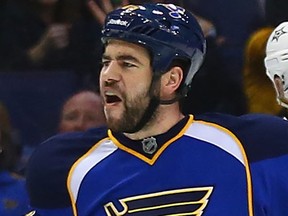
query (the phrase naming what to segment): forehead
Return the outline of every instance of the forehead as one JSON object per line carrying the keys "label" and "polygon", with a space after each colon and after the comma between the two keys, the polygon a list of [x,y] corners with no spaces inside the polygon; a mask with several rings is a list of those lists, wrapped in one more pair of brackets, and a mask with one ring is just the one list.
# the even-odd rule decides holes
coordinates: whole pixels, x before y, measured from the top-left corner
{"label": "forehead", "polygon": [[132,55],[136,57],[142,58],[145,57],[149,59],[150,59],[150,56],[148,50],[144,47],[143,46],[128,42],[120,40],[113,39],[109,39],[111,40],[108,40],[106,45],[105,48],[104,55],[116,55],[114,56],[123,55]]}
{"label": "forehead", "polygon": [[101,97],[92,93],[87,92],[84,93],[80,93],[74,96],[67,101],[64,105],[64,110],[76,108],[81,107],[85,108],[90,107],[87,105],[91,105],[95,107],[95,111],[98,107],[102,106],[102,101]]}

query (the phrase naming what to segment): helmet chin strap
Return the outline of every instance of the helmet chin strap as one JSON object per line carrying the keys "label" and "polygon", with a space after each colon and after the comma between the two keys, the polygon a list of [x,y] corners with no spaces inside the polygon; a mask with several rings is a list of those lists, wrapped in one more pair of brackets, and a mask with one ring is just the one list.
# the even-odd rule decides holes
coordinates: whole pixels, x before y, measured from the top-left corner
{"label": "helmet chin strap", "polygon": [[161,100],[157,94],[155,97],[155,88],[157,91],[157,83],[159,80],[161,76],[161,74],[154,73],[151,84],[149,90],[149,94],[151,98],[151,99],[148,106],[145,111],[142,117],[136,125],[133,130],[125,131],[123,132],[128,133],[135,133],[141,130],[152,118],[156,110],[159,106],[160,105],[169,105],[174,103],[185,97],[185,95],[180,93],[181,94],[177,94],[175,98],[168,100]]}
{"label": "helmet chin strap", "polygon": [[141,130],[151,119],[159,105],[159,99],[155,97],[154,97],[152,98],[151,98],[150,102],[143,115],[142,116],[142,117],[136,125],[133,130],[125,131],[123,132],[128,133],[135,133]]}
{"label": "helmet chin strap", "polygon": [[157,82],[161,76],[157,75],[154,74],[149,89],[149,93],[148,93],[151,98],[149,104],[146,109],[141,118],[136,125],[133,130],[125,131],[123,132],[128,133],[135,133],[141,130],[152,118],[154,114],[160,103],[160,100],[158,96],[155,96],[155,91],[157,84]]}
{"label": "helmet chin strap", "polygon": [[182,89],[180,93],[176,93],[178,94],[172,99],[168,100],[161,100],[158,102],[162,105],[169,105],[174,103],[178,101],[187,96],[188,91],[190,87],[191,86],[186,86],[186,84],[183,88],[182,86]]}
{"label": "helmet chin strap", "polygon": [[169,105],[174,103],[180,100],[182,97],[181,95],[178,95],[172,99],[168,100],[161,100],[160,99],[159,104],[164,105]]}

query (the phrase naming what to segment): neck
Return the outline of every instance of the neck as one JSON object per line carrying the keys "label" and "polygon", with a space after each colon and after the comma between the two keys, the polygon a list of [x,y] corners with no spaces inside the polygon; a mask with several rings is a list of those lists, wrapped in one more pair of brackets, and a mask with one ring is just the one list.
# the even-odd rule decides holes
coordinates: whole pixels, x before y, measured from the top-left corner
{"label": "neck", "polygon": [[184,115],[180,112],[179,108],[178,103],[173,103],[175,104],[167,105],[160,105],[157,111],[157,116],[149,122],[147,124],[143,129],[134,133],[124,133],[124,135],[133,140],[137,140],[142,139],[153,136],[165,133],[182,119],[184,118]]}

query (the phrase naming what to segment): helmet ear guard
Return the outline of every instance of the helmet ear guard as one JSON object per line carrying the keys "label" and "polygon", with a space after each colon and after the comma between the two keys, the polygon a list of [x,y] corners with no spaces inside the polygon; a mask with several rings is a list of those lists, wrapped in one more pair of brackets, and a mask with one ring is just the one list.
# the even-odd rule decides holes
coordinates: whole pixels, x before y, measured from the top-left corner
{"label": "helmet ear guard", "polygon": [[[183,89],[182,87],[182,92],[181,94],[185,97],[186,97],[188,93],[191,86],[191,83],[194,76],[201,66],[204,60],[204,57],[203,53],[198,50],[195,50],[194,58],[192,59],[191,60],[190,68],[189,69],[185,79]],[[196,61],[192,61],[196,59],[198,60]]]}
{"label": "helmet ear guard", "polygon": [[144,46],[151,54],[151,64],[155,75],[166,73],[175,60],[179,59],[189,63],[188,67],[189,69],[185,71],[183,83],[180,85],[178,93],[183,97],[187,95],[191,83],[194,76],[199,69],[203,61],[206,50],[206,42],[201,28],[196,19],[191,13],[180,7],[172,4],[145,4],[141,5],[129,5],[111,12],[106,18],[102,34],[102,42],[106,42],[109,38],[116,39],[138,44]]}
{"label": "helmet ear guard", "polygon": [[283,22],[275,28],[275,29],[271,34],[267,42],[266,49],[266,56],[264,62],[266,69],[266,73],[267,75],[273,83],[277,94],[277,100],[280,105],[288,109],[288,22]]}

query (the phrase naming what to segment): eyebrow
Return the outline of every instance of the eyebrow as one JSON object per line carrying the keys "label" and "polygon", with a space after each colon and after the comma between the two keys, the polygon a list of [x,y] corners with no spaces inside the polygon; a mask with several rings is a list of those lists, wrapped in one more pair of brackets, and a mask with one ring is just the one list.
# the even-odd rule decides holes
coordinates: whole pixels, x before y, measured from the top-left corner
{"label": "eyebrow", "polygon": [[[136,58],[130,55],[126,55],[124,54],[122,55],[116,56],[116,60],[124,61],[125,60],[132,61],[139,64],[143,65],[143,63],[142,63]],[[112,59],[109,55],[103,54],[102,56],[102,60],[112,60]]]}

